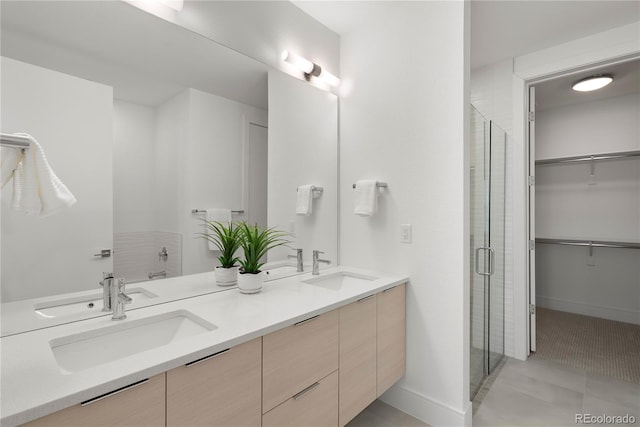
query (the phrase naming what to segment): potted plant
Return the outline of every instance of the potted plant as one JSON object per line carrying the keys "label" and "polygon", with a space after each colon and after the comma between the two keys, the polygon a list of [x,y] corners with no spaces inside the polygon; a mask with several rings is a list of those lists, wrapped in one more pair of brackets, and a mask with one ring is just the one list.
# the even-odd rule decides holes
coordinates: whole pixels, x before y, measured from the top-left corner
{"label": "potted plant", "polygon": [[199,233],[200,237],[204,238],[213,244],[220,252],[218,259],[220,265],[215,268],[216,283],[220,286],[229,286],[237,284],[239,266],[237,264],[240,259],[236,255],[241,243],[241,238],[240,234],[242,229],[230,222],[226,225],[220,222],[214,222],[205,220],[206,233]]}
{"label": "potted plant", "polygon": [[288,233],[272,228],[260,229],[257,225],[251,226],[243,222],[239,224],[240,234],[240,242],[244,255],[244,259],[238,260],[241,266],[238,277],[238,286],[241,293],[255,293],[260,292],[264,278],[260,269],[264,264],[264,258],[269,250],[289,243],[284,237]]}

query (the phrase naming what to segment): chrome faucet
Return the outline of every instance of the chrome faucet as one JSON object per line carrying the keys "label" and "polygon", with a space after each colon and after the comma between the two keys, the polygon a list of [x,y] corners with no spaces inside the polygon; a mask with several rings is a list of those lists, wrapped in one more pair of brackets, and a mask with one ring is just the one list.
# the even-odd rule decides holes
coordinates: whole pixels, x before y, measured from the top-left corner
{"label": "chrome faucet", "polygon": [[122,320],[126,318],[125,308],[125,304],[128,304],[132,302],[132,298],[124,293],[125,289],[125,282],[123,278],[119,278],[114,286],[113,285],[114,291],[115,307],[114,305],[112,320]]}
{"label": "chrome faucet", "polygon": [[301,248],[297,248],[296,251],[296,255],[288,255],[288,258],[296,258],[297,262],[297,272],[302,272],[304,271],[303,258],[303,249]]}
{"label": "chrome faucet", "polygon": [[98,283],[103,287],[103,306],[102,311],[107,312],[112,311],[113,307],[112,306],[112,291],[114,280],[113,273],[109,272],[103,272],[103,281]]}
{"label": "chrome faucet", "polygon": [[332,262],[329,260],[321,259],[320,260],[319,255],[325,253],[318,250],[313,250],[313,268],[312,275],[319,275],[319,264],[322,263],[330,264]]}

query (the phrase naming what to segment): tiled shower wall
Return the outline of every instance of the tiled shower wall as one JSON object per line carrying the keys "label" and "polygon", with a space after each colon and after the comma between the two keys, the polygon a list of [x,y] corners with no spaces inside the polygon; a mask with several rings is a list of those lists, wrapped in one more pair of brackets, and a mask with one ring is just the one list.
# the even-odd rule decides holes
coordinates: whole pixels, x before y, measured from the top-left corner
{"label": "tiled shower wall", "polygon": [[[155,231],[148,231],[144,232],[130,232],[114,233],[114,277],[124,277],[127,283],[145,281],[149,280],[148,273],[155,273],[163,270],[167,273],[166,277],[173,277],[182,275],[182,236],[178,233]],[[164,246],[167,250],[168,256],[166,261],[160,260],[159,253]]]}

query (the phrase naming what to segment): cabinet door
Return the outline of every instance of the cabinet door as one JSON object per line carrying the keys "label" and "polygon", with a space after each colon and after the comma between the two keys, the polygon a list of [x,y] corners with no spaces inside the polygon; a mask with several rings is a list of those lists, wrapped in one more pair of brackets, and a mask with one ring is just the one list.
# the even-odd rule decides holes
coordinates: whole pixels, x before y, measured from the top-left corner
{"label": "cabinet door", "polygon": [[403,284],[377,294],[377,396],[379,396],[405,375],[405,285]]}
{"label": "cabinet door", "polygon": [[320,380],[338,368],[338,336],[339,314],[337,309],[328,313],[315,317],[267,335],[263,337],[263,413],[265,413],[311,384]]}
{"label": "cabinet door", "polygon": [[211,357],[167,372],[167,426],[201,425],[212,426],[261,426],[261,337],[253,340],[216,354]]}
{"label": "cabinet door", "polygon": [[122,389],[116,390],[108,394],[71,407],[33,421],[23,425],[31,427],[71,427],[76,426],[80,427],[107,426],[165,426],[165,374],[163,373],[143,382],[135,383]]}
{"label": "cabinet door", "polygon": [[340,308],[339,387],[339,422],[342,427],[376,399],[376,327],[376,294]]}
{"label": "cabinet door", "polygon": [[305,388],[295,395],[267,413],[263,415],[263,427],[267,427],[271,426],[278,427],[312,427],[328,426],[335,427],[338,423],[338,374],[336,370],[333,373]]}

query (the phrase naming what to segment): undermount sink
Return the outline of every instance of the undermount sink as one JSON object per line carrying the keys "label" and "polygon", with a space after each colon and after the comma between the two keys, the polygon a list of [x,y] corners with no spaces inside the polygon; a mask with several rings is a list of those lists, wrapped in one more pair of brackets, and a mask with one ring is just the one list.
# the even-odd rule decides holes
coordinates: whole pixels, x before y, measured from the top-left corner
{"label": "undermount sink", "polygon": [[49,344],[58,365],[64,372],[76,372],[159,347],[187,338],[218,329],[214,325],[186,310],[181,310],[132,321],[124,321],[107,327],[54,339]]}
{"label": "undermount sink", "polygon": [[322,275],[309,279],[301,281],[307,284],[319,286],[329,289],[335,290],[339,290],[344,286],[351,286],[356,284],[360,284],[378,279],[378,277],[343,271],[332,273],[326,275]]}
{"label": "undermount sink", "polygon": [[[36,304],[34,307],[36,314],[46,318],[53,318],[65,316],[84,314],[84,315],[99,314],[102,312],[103,304],[103,299],[102,292],[90,295],[56,300]],[[132,298],[132,307],[135,307],[136,303],[148,300],[158,296],[142,288],[127,289],[126,294]]]}

